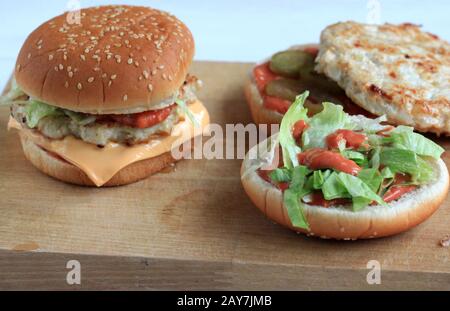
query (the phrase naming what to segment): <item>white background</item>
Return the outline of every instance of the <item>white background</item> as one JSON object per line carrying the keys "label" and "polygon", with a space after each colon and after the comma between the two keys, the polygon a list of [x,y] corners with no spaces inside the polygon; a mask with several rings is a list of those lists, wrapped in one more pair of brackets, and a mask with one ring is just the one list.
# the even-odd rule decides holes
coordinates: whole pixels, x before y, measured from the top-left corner
{"label": "white background", "polygon": [[[200,0],[152,0],[118,1],[80,0],[81,7],[103,4],[133,4],[150,6],[168,11],[174,14],[187,24],[193,33],[196,41],[196,60],[257,61],[291,45],[300,43],[317,42],[321,31],[325,26],[339,21],[352,20],[365,22],[369,19],[393,23],[410,22],[423,25],[424,29],[450,41],[450,0],[334,0],[253,0],[249,1],[239,0],[204,1]],[[5,84],[14,66],[16,56],[27,35],[44,21],[67,10],[70,0],[0,0],[0,88]],[[380,6],[380,11],[375,10]]]}

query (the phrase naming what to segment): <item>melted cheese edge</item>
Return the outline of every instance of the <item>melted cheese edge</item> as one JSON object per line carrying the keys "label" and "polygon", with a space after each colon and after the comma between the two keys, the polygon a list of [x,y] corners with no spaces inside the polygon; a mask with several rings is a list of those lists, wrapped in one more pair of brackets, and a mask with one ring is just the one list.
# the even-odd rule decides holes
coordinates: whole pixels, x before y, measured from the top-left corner
{"label": "melted cheese edge", "polygon": [[79,168],[99,187],[106,183],[118,172],[125,167],[135,162],[155,157],[175,149],[195,136],[203,134],[209,124],[209,115],[206,109],[201,102],[196,101],[188,105],[188,108],[192,113],[201,127],[196,128],[188,118],[180,122],[175,125],[170,136],[159,136],[152,139],[147,143],[128,146],[117,143],[108,143],[104,148],[100,148],[95,145],[85,142],[72,136],[67,136],[63,139],[59,140],[50,139],[33,130],[24,128],[15,120],[11,116],[8,125],[8,129],[13,128],[20,130],[21,134],[27,135],[33,142],[44,149],[54,153],[73,165]]}

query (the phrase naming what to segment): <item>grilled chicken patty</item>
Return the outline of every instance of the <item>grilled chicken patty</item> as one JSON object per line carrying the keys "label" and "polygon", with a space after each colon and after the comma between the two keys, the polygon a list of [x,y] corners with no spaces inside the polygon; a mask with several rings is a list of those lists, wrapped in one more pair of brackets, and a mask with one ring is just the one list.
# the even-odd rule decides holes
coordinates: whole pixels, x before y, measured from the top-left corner
{"label": "grilled chicken patty", "polygon": [[[57,116],[49,116],[42,118],[34,129],[37,130],[45,136],[54,139],[61,139],[67,136],[72,135],[86,142],[102,146],[106,145],[109,142],[116,142],[130,145],[144,143],[150,140],[153,135],[170,135],[174,125],[185,118],[182,110],[177,106],[170,111],[169,115],[160,122],[149,127],[143,128],[134,127],[118,122],[114,122],[114,116],[109,117],[104,115],[85,115],[93,117],[86,122],[78,122],[64,113]],[[176,98],[184,101],[187,105],[197,98],[195,94],[200,82],[196,77],[188,75],[185,83],[179,90]],[[21,123],[23,127],[28,128],[26,114],[26,97],[18,101],[12,103],[11,110],[11,114],[14,119]],[[173,101],[166,101],[171,103]]]}
{"label": "grilled chicken patty", "polygon": [[409,24],[393,25],[389,24],[379,25],[369,25],[352,22],[345,22],[329,26],[322,32],[320,50],[317,59],[318,64],[316,70],[337,82],[354,102],[375,115],[386,115],[390,123],[413,126],[419,131],[450,135],[450,44],[434,35],[422,31],[419,26]]}

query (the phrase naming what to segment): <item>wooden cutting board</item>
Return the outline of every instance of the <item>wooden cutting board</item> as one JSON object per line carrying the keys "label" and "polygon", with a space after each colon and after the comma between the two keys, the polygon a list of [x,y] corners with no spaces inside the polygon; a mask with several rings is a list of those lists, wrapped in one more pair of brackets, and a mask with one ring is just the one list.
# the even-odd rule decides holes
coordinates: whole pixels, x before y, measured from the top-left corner
{"label": "wooden cutting board", "polygon": [[[8,108],[1,107],[0,115],[0,289],[258,289],[417,289],[450,289],[450,248],[439,247],[439,241],[450,232],[450,204],[449,200],[427,221],[413,230],[393,237],[367,241],[341,242],[310,238],[293,233],[267,220],[252,204],[243,191],[239,176],[240,160],[186,160],[177,164],[175,171],[160,173],[144,181],[124,187],[99,189],[73,186],[56,181],[42,174],[24,159],[16,131],[7,132]],[[227,123],[250,123],[251,119],[244,99],[242,86],[252,64],[234,63],[196,62],[191,71],[204,80],[204,87],[199,96],[210,111],[212,122],[223,125]],[[79,261],[81,266],[81,285],[67,285],[66,280],[66,262],[73,259]],[[381,285],[368,285],[366,278],[368,273],[367,262],[376,259],[381,265]],[[440,139],[440,143],[449,149],[449,139]],[[450,165],[450,157],[446,151],[444,157]]]}

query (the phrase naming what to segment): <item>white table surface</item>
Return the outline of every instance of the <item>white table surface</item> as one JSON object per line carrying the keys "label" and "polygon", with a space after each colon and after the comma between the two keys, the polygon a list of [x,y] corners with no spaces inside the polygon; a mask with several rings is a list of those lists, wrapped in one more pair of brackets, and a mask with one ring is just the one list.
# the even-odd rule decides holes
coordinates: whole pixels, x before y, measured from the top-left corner
{"label": "white table surface", "polygon": [[[368,20],[393,23],[410,22],[423,25],[424,29],[450,41],[450,1],[446,0],[331,0],[253,0],[249,1],[227,0],[218,1],[194,0],[185,1],[179,0],[152,0],[118,1],[80,0],[82,7],[104,4],[130,4],[150,6],[171,12],[187,24],[193,33],[196,41],[196,60],[250,61],[257,61],[266,57],[272,53],[294,44],[313,42],[317,42],[321,31],[325,26],[339,21],[352,20],[364,22]],[[44,21],[67,10],[72,0],[0,0],[0,87],[5,84],[14,66],[15,59],[22,44],[28,34]]]}

